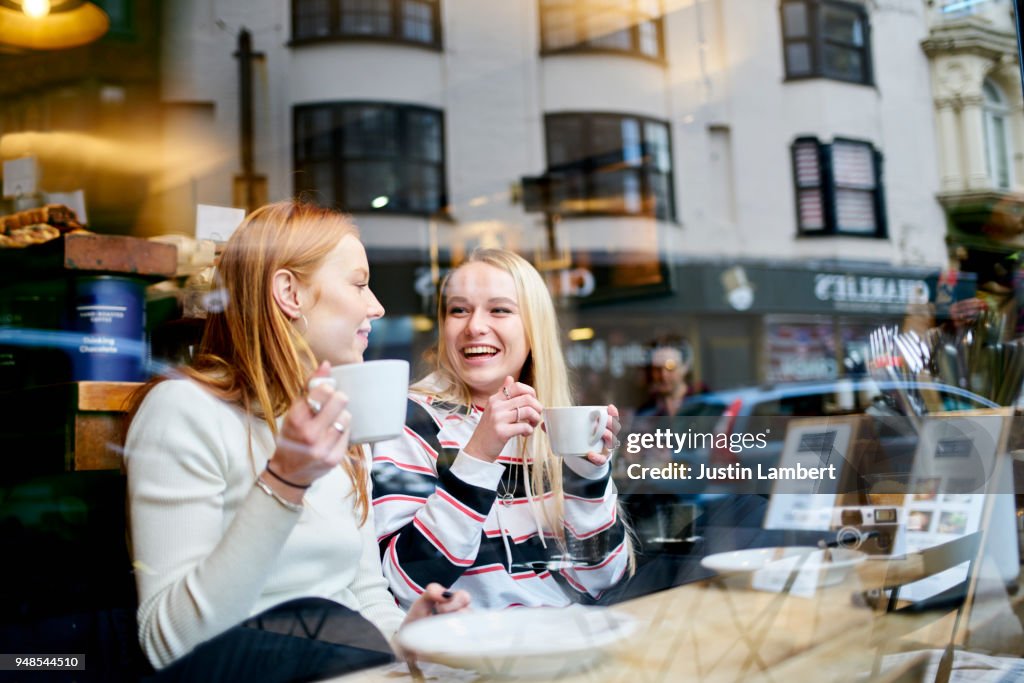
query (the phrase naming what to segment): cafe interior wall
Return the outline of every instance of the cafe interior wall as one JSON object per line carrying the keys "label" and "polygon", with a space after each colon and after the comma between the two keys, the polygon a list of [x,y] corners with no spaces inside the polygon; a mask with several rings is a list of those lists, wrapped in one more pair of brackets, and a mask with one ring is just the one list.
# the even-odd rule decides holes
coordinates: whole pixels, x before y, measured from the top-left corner
{"label": "cafe interior wall", "polygon": [[[147,215],[147,204],[154,194],[153,179],[163,166],[164,148],[155,123],[160,121],[159,86],[160,9],[157,0],[132,0],[125,12],[113,14],[115,21],[101,40],[83,46],[60,50],[40,51],[0,46],[0,159],[13,159],[30,153],[39,159],[40,189],[53,193],[85,189],[90,223],[100,232],[127,234],[143,229],[152,220],[156,229],[162,222],[158,216]],[[13,199],[0,199],[3,214],[16,209]],[[39,197],[22,198],[28,204],[40,201]]]}

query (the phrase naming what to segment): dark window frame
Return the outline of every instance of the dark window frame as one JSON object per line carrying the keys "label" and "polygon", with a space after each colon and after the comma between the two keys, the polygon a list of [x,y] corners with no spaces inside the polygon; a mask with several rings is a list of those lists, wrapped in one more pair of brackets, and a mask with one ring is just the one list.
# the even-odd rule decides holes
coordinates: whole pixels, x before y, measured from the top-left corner
{"label": "dark window frame", "polygon": [[[448,205],[446,137],[444,110],[432,107],[382,101],[358,100],[346,100],[305,103],[292,106],[292,153],[294,188],[294,194],[309,193],[314,194],[321,189],[303,184],[306,165],[330,162],[334,203],[348,213],[390,214],[422,216],[444,216]],[[403,170],[416,166],[434,166],[438,172],[438,205],[432,208],[413,208],[407,195],[389,197],[389,203],[381,208],[353,203],[347,195],[347,166],[349,162],[380,162],[393,164],[395,177],[403,178]],[[351,155],[344,152],[345,111],[372,107],[387,109],[396,116],[396,125],[393,133],[397,150],[370,154]],[[321,157],[307,157],[303,148],[306,139],[299,136],[300,119],[304,112],[328,110],[331,117],[329,151]],[[425,160],[416,155],[409,120],[410,114],[436,114],[439,133],[438,161]]]}
{"label": "dark window frame", "polygon": [[[627,113],[602,111],[566,111],[546,114],[544,118],[545,152],[547,166],[546,175],[553,184],[562,182],[566,188],[574,178],[579,178],[584,190],[583,197],[584,201],[599,199],[597,176],[601,167],[591,147],[594,137],[590,132],[594,119],[601,117],[618,119],[622,121],[629,119],[636,121],[641,132],[642,163],[636,167],[642,206],[639,211],[606,211],[598,210],[560,211],[559,215],[568,217],[625,216],[646,216],[670,223],[677,223],[677,204],[675,196],[675,161],[671,125],[667,120]],[[581,151],[582,161],[551,166],[551,122],[559,119],[578,119],[582,121],[583,132],[581,138],[587,148]],[[653,123],[665,128],[669,168],[667,172],[658,171],[646,148],[647,139],[643,132],[645,123]],[[665,176],[667,188],[667,206],[664,215],[659,216],[651,179],[652,173]],[[655,203],[650,210],[646,210],[644,198],[648,196],[654,196]]]}
{"label": "dark window frame", "polygon": [[[660,11],[652,20],[656,29],[657,55],[650,55],[640,49],[641,41],[639,24],[631,24],[629,28],[631,45],[629,49],[617,49],[612,47],[592,44],[593,38],[588,37],[585,22],[589,5],[585,0],[581,0],[573,5],[573,20],[577,42],[570,45],[551,47],[546,36],[545,12],[547,11],[545,0],[538,0],[538,34],[540,38],[540,56],[584,54],[623,56],[631,57],[655,63],[663,66],[667,66],[666,46],[664,26],[664,0],[658,0]],[[635,2],[638,0],[623,0],[627,2]]]}
{"label": "dark window frame", "polygon": [[390,34],[345,33],[342,29],[342,0],[327,0],[329,17],[329,34],[322,36],[309,36],[296,35],[299,24],[300,6],[304,0],[290,0],[291,38],[288,43],[290,47],[329,42],[379,42],[417,47],[433,51],[443,51],[441,11],[441,0],[417,0],[430,6],[432,11],[431,23],[434,40],[427,42],[408,38],[403,35],[402,13],[404,0],[376,0],[382,4],[388,4],[392,27]]}
{"label": "dark window frame", "polygon": [[[791,166],[798,237],[850,237],[872,239],[888,239],[888,229],[884,188],[883,155],[870,141],[844,137],[834,137],[830,143],[824,143],[814,136],[798,136],[790,146]],[[838,225],[836,193],[838,188],[835,181],[832,148],[837,143],[857,145],[867,147],[872,154],[874,187],[870,192],[872,193],[872,205],[875,216],[875,232],[871,233],[843,230]],[[800,189],[820,188],[824,222],[824,227],[820,229],[806,229],[802,224],[800,205]],[[797,170],[797,148],[799,144],[813,143],[817,145],[819,184],[800,186]],[[854,188],[860,191],[868,191],[861,188]]]}
{"label": "dark window frame", "polygon": [[[782,37],[783,61],[786,81],[797,81],[822,78],[860,85],[875,86],[872,52],[871,29],[867,7],[861,3],[842,0],[781,0],[779,7],[780,32]],[[857,14],[863,31],[863,46],[858,46],[829,37],[824,31],[824,7],[830,7]],[[861,78],[852,78],[837,72],[830,72],[826,64],[825,51],[829,46],[860,52],[863,73]],[[786,33],[785,7],[791,5],[804,6],[807,29],[806,36],[791,36]],[[808,73],[793,73],[793,68],[790,62],[790,46],[796,44],[807,44],[810,63]]]}

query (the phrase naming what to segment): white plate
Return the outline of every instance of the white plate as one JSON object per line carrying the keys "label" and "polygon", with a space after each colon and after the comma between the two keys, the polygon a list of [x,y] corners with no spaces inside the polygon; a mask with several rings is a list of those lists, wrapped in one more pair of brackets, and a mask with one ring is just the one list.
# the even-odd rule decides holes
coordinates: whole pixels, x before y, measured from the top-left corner
{"label": "white plate", "polygon": [[757,548],[714,554],[701,559],[702,566],[724,575],[748,574],[755,575],[751,580],[764,585],[784,584],[794,571],[800,572],[797,581],[818,586],[828,586],[840,583],[853,567],[865,561],[866,553],[850,549],[838,548],[831,550],[831,561],[823,561],[823,550],[812,547]]}
{"label": "white plate", "polygon": [[636,630],[637,621],[628,615],[608,608],[574,606],[566,608],[514,608],[497,611],[473,611],[439,616],[416,621],[399,631],[397,639],[402,648],[414,652],[422,659],[457,668],[471,669],[490,676],[519,676],[552,677],[592,666],[604,657],[610,646],[627,637]]}

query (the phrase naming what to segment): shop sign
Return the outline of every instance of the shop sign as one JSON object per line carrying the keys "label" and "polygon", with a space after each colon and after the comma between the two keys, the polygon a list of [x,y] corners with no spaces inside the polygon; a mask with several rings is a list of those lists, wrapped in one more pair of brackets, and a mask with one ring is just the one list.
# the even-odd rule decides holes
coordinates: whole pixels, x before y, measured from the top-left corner
{"label": "shop sign", "polygon": [[590,342],[579,342],[571,344],[567,350],[567,360],[570,366],[575,369],[585,369],[601,373],[608,372],[613,378],[622,378],[628,369],[646,367],[649,363],[651,350],[645,345],[633,342],[622,345],[610,345],[601,339]]}
{"label": "shop sign", "polygon": [[901,305],[927,303],[929,299],[929,288],[926,280],[876,276],[861,276],[819,273],[815,276],[814,289],[815,297],[821,301],[832,301],[838,308],[855,307],[862,310],[866,305]]}

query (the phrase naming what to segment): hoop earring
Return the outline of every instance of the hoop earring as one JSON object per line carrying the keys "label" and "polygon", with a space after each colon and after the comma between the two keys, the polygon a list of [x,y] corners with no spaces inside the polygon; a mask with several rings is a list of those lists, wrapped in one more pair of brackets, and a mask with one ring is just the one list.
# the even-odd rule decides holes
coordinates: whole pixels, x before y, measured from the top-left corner
{"label": "hoop earring", "polygon": [[307,318],[304,314],[300,313],[298,317],[292,319],[294,322],[300,320],[303,322],[304,329],[300,332],[303,334],[309,333],[308,332],[309,327]]}

